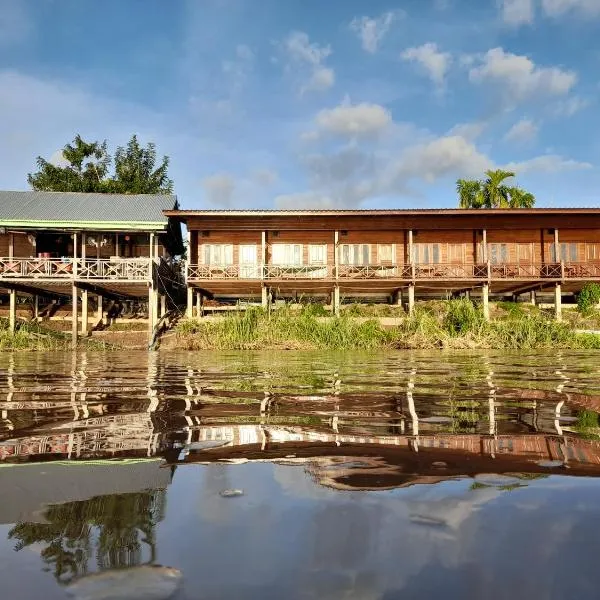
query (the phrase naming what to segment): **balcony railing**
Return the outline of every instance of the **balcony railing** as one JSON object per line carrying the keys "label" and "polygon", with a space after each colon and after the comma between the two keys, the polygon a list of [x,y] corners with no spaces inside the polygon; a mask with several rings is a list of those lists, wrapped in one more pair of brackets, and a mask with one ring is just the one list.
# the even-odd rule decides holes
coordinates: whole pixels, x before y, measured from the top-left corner
{"label": "balcony railing", "polygon": [[46,258],[0,258],[0,279],[76,279],[149,281],[151,274],[152,259],[148,258],[115,258],[106,259],[80,259],[66,258],[62,259]]}
{"label": "balcony railing", "polygon": [[77,279],[84,279],[109,280],[128,280],[137,281],[141,280],[148,281],[151,277],[151,269],[153,262],[150,258],[115,258],[106,259],[77,259]]}
{"label": "balcony railing", "polygon": [[520,264],[507,263],[495,264],[488,263],[470,264],[438,264],[368,265],[337,265],[337,273],[334,265],[305,265],[301,266],[283,265],[187,265],[187,280],[216,280],[249,279],[279,280],[288,279],[308,280],[313,279],[336,279],[343,280],[388,279],[408,281],[421,280],[485,280],[580,279],[600,278],[600,263],[572,263]]}

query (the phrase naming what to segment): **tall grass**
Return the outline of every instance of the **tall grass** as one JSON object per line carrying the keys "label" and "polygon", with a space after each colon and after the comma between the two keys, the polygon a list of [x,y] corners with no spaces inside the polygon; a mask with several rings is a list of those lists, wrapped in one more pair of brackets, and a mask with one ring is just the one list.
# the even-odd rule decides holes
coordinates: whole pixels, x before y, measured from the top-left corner
{"label": "tall grass", "polygon": [[402,348],[420,349],[441,348],[475,348],[521,350],[565,348],[563,349],[600,349],[600,336],[589,334],[578,334],[567,324],[554,321],[540,312],[510,311],[501,319],[487,322],[480,308],[465,299],[419,304],[411,316],[405,316],[398,326],[384,328],[377,319],[360,320],[343,311],[340,317],[321,317],[321,311],[310,305],[297,312],[285,307],[271,312],[256,307],[214,320],[199,321],[187,320],[180,323],[176,329],[178,347],[189,349],[257,349],[280,348],[345,350],[349,349]]}

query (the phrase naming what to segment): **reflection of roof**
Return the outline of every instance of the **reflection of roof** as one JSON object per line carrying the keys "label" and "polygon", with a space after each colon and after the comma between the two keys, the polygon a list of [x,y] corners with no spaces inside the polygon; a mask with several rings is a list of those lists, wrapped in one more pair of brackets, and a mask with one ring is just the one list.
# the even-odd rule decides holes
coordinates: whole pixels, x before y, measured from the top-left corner
{"label": "reflection of roof", "polygon": [[145,490],[166,488],[170,481],[171,473],[168,468],[161,468],[161,460],[151,459],[142,461],[114,461],[102,463],[77,462],[69,463],[43,463],[5,467],[0,468],[0,524],[6,524],[27,521],[40,522],[44,520],[41,514],[46,505],[82,500],[101,495],[139,492]]}
{"label": "reflection of roof", "polygon": [[52,226],[74,224],[113,223],[146,224],[164,227],[167,223],[167,218],[163,215],[163,211],[177,207],[176,197],[172,195],[144,194],[116,194],[26,191],[0,191],[0,224],[31,226],[46,224]]}

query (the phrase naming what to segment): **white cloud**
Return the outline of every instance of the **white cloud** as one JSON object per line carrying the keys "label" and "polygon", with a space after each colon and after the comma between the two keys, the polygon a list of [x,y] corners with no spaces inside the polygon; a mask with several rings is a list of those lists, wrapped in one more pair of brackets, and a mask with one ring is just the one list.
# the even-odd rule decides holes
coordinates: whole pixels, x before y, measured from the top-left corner
{"label": "white cloud", "polygon": [[531,120],[525,118],[514,124],[504,136],[504,141],[517,142],[525,142],[533,140],[536,136],[538,131],[538,126]]}
{"label": "white cloud", "polygon": [[540,67],[527,57],[506,52],[501,48],[495,48],[488,51],[480,60],[480,64],[470,69],[469,77],[472,82],[482,84],[492,83],[501,87],[506,98],[510,101],[521,101],[533,97],[556,96],[568,94],[577,81],[577,76],[574,72],[563,70],[557,67]]}
{"label": "white cloud", "polygon": [[354,18],[350,25],[351,29],[357,33],[361,41],[362,46],[364,50],[372,54],[376,53],[379,45],[389,30],[396,17],[397,13],[389,11],[376,18],[371,18],[366,16]]}
{"label": "white cloud", "polygon": [[473,141],[480,137],[489,124],[480,121],[478,122],[464,123],[460,123],[451,128],[447,135],[452,136],[459,136],[469,141]]}
{"label": "white cloud", "polygon": [[297,75],[305,81],[300,88],[301,93],[309,91],[323,91],[333,86],[335,82],[335,74],[334,70],[322,64],[331,53],[330,45],[323,47],[316,43],[311,43],[308,34],[298,31],[291,33],[284,42],[284,48],[290,61],[286,67],[287,72],[298,71]]}
{"label": "white cloud", "polygon": [[254,171],[253,176],[254,181],[259,185],[265,187],[269,187],[277,181],[278,177],[278,173],[272,169],[265,168]]}
{"label": "white cloud", "polygon": [[444,176],[461,177],[477,176],[494,165],[492,161],[478,150],[473,143],[458,135],[438,137],[430,141],[407,148],[392,168],[394,178],[403,180],[418,179],[428,182],[432,182]]}
{"label": "white cloud", "polygon": [[369,137],[379,134],[392,124],[392,118],[390,112],[381,105],[368,103],[352,104],[346,102],[334,108],[320,111],[315,119],[318,130],[326,134],[354,137]]}
{"label": "white cloud", "polygon": [[572,97],[559,101],[554,107],[553,114],[558,117],[569,117],[586,108],[590,105],[590,101],[578,96],[572,96]]}
{"label": "white cloud", "polygon": [[504,22],[509,25],[516,27],[527,24],[533,24],[535,13],[534,4],[534,0],[501,0],[502,16]]}
{"label": "white cloud", "polygon": [[232,205],[234,192],[236,188],[236,182],[234,177],[227,173],[218,173],[203,179],[202,184],[206,194],[207,200],[210,204],[223,207],[228,207]]}
{"label": "white cloud", "polygon": [[520,162],[512,162],[502,167],[519,174],[532,172],[551,173],[562,171],[584,170],[593,168],[593,165],[587,162],[582,162],[570,159],[566,159],[558,155],[551,154],[547,154],[524,161]]}
{"label": "white cloud", "polygon": [[229,88],[228,93],[230,96],[238,93],[243,89],[254,66],[254,53],[247,45],[238,45],[236,49],[236,58],[233,60],[226,60],[222,62],[222,71],[229,81]]}
{"label": "white cloud", "polygon": [[436,43],[426,43],[421,46],[409,48],[400,55],[403,60],[416,62],[423,67],[432,81],[439,87],[443,87],[446,74],[452,62],[451,54],[439,51]]}
{"label": "white cloud", "polygon": [[291,209],[320,209],[335,208],[337,205],[333,199],[325,194],[309,191],[296,193],[279,195],[275,197],[275,208],[282,210]]}
{"label": "white cloud", "polygon": [[542,0],[542,7],[546,15],[556,18],[560,17],[569,12],[577,12],[584,16],[596,16],[600,15],[600,0]]}

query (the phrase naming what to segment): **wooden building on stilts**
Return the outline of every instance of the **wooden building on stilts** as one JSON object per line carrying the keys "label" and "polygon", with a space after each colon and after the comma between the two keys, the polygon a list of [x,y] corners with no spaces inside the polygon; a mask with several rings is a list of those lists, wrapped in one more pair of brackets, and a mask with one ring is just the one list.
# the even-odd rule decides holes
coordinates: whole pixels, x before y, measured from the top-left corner
{"label": "wooden building on stilts", "polygon": [[[18,296],[28,296],[33,306],[34,318],[38,317],[42,308],[41,301],[70,303],[72,308],[72,332],[74,343],[79,335],[87,335],[91,326],[103,320],[105,309],[116,302],[135,300],[147,306],[150,336],[160,316],[164,312],[181,285],[174,257],[183,254],[181,228],[177,221],[164,215],[163,211],[178,209],[177,198],[172,195],[136,195],[25,191],[0,191],[0,296],[9,301],[9,328],[14,331],[16,325]],[[95,308],[95,316],[91,314],[90,308]]]}

